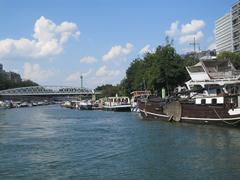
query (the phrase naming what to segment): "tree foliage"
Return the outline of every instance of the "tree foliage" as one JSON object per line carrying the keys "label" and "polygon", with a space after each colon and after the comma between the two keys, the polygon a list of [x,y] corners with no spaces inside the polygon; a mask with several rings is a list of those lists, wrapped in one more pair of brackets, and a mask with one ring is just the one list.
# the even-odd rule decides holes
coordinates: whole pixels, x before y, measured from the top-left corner
{"label": "tree foliage", "polygon": [[96,91],[100,91],[101,93],[100,98],[104,97],[115,96],[117,93],[118,95],[120,91],[120,87],[118,86],[114,86],[110,84],[106,84],[106,85],[99,86],[94,90]]}
{"label": "tree foliage", "polygon": [[130,95],[131,91],[142,90],[146,89],[154,92],[158,92],[159,95],[162,88],[165,88],[169,94],[179,85],[183,85],[189,78],[188,74],[186,70],[186,66],[191,66],[197,62],[193,58],[189,57],[184,58],[177,54],[168,39],[167,45],[158,47],[155,52],[151,53],[147,53],[141,58],[137,58],[133,60],[126,72],[126,77],[122,80],[120,84],[116,86],[109,85],[109,84],[97,87],[95,90],[103,92],[102,93],[101,97],[111,96],[115,96],[115,94],[124,95]]}
{"label": "tree foliage", "polygon": [[235,67],[236,69],[240,69],[240,52],[223,52],[219,54],[218,53],[217,59],[221,60],[225,60],[226,59],[231,61]]}
{"label": "tree foliage", "polygon": [[181,85],[189,78],[185,67],[194,63],[193,59],[185,59],[178,55],[173,47],[169,44],[163,46],[159,46],[154,53],[148,53],[144,55],[143,59],[135,59],[127,70],[126,73],[126,78],[120,83],[124,88],[126,93],[128,94],[132,91],[136,90],[140,90],[145,88],[149,90],[154,91],[161,92],[161,88],[166,88],[167,92],[171,93],[176,86]]}
{"label": "tree foliage", "polygon": [[0,90],[3,90],[13,88],[23,87],[34,86],[38,85],[38,84],[31,81],[30,80],[18,82],[11,81],[5,73],[0,73]]}

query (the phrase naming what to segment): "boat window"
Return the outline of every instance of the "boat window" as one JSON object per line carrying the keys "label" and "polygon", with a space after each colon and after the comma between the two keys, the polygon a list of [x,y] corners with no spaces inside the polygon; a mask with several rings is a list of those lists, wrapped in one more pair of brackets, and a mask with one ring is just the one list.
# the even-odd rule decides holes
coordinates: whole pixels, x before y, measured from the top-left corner
{"label": "boat window", "polygon": [[191,73],[200,72],[204,72],[203,68],[201,67],[203,66],[191,66],[193,67],[188,67],[188,69]]}
{"label": "boat window", "polygon": [[221,89],[218,88],[217,91],[217,95],[221,94],[222,90],[221,92]]}
{"label": "boat window", "polygon": [[199,91],[203,90],[202,86],[200,85],[193,85],[195,86],[191,86],[191,90],[195,91]]}
{"label": "boat window", "polygon": [[201,104],[204,104],[202,105],[206,104],[206,99],[201,99]]}
{"label": "boat window", "polygon": [[212,99],[212,104],[215,105],[217,104],[217,99]]}

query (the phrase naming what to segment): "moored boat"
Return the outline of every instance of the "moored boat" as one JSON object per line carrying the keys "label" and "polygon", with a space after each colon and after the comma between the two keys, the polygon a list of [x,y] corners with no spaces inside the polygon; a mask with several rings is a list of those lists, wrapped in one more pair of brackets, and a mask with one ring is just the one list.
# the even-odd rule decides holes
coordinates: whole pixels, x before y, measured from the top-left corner
{"label": "moored boat", "polygon": [[103,109],[106,110],[112,111],[125,112],[130,112],[131,110],[131,106],[130,99],[127,97],[118,97],[117,95],[114,97],[108,97],[105,102],[104,100]]}
{"label": "moored boat", "polygon": [[80,101],[80,102],[79,106],[80,104],[80,109],[83,110],[92,110],[92,106],[93,106],[91,101],[89,100],[84,100]]}
{"label": "moored boat", "polygon": [[164,99],[157,97],[150,97],[138,100],[138,105],[142,116],[146,118],[152,117],[168,121],[175,121],[208,124],[224,124],[236,126],[240,124],[240,72],[236,70],[230,62],[225,60],[221,61],[211,60],[207,61],[201,61],[195,65],[187,68],[187,70],[192,80],[186,82],[186,89],[179,88],[174,97]]}
{"label": "moored boat", "polygon": [[131,92],[132,97],[131,100],[131,111],[134,112],[139,112],[138,103],[137,104],[138,99],[150,96],[151,94],[151,92],[149,91],[135,91]]}

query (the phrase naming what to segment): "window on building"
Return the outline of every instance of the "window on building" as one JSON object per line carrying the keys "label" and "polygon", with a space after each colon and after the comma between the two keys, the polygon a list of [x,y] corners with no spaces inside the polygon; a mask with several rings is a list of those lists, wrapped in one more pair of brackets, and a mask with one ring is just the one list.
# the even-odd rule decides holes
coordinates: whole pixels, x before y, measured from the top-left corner
{"label": "window on building", "polygon": [[238,36],[239,36],[239,32],[237,31],[235,32],[234,32],[233,36],[234,38]]}
{"label": "window on building", "polygon": [[235,52],[237,50],[239,50],[239,44],[235,45],[234,44],[234,48]]}
{"label": "window on building", "polygon": [[232,21],[233,25],[235,25],[238,21],[238,19],[235,19]]}

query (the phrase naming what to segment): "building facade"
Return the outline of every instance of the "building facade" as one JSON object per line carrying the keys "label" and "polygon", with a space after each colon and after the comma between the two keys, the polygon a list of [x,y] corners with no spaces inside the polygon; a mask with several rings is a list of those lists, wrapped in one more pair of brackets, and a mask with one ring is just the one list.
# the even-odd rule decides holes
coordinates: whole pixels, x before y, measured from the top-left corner
{"label": "building facade", "polygon": [[240,52],[240,1],[236,2],[232,7],[231,13],[232,15],[232,24],[233,40],[233,51],[236,52]]}
{"label": "building facade", "polygon": [[216,49],[218,55],[221,52],[227,51],[234,52],[240,52],[240,1],[237,1],[232,7],[229,13],[220,18],[215,22],[216,40]]}
{"label": "building facade", "polygon": [[1,63],[0,65],[0,78],[2,77],[7,78],[7,79],[12,81],[13,82],[18,83],[22,82],[22,80],[20,74],[13,72],[9,71],[11,72],[7,72],[3,69],[3,65]]}
{"label": "building facade", "polygon": [[8,79],[12,81],[12,82],[19,83],[22,81],[20,74],[13,72],[7,72]]}
{"label": "building facade", "polygon": [[218,55],[221,52],[228,51],[232,52],[233,50],[233,46],[232,29],[232,17],[231,13],[227,13],[226,15],[218,19],[215,24],[216,28],[215,30],[216,32],[216,49]]}

